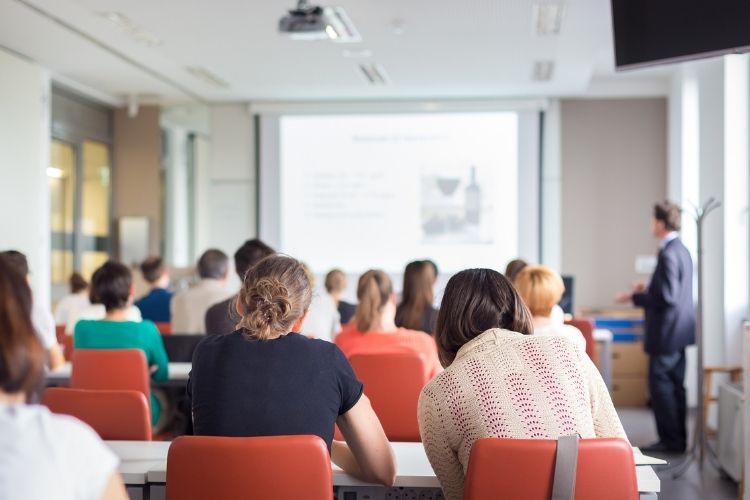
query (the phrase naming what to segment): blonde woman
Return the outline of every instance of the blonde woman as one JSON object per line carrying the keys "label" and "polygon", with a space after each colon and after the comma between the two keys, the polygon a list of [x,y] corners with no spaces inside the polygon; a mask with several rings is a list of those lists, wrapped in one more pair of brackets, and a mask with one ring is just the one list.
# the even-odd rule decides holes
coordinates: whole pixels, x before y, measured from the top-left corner
{"label": "blonde woman", "polygon": [[378,352],[411,351],[424,354],[427,363],[428,377],[431,378],[442,370],[437,354],[435,340],[426,332],[397,327],[395,322],[396,312],[396,303],[392,282],[388,275],[380,270],[369,270],[360,277],[357,291],[358,303],[353,320],[345,326],[341,333],[335,338],[335,342],[348,357],[358,353]]}
{"label": "blonde woman", "polygon": [[561,276],[547,266],[539,265],[530,265],[523,268],[516,276],[514,284],[524,302],[531,312],[534,329],[534,335],[541,336],[558,335],[569,339],[585,352],[586,346],[586,341],[579,329],[556,321],[552,317],[554,307],[558,304],[565,290],[564,284]]}

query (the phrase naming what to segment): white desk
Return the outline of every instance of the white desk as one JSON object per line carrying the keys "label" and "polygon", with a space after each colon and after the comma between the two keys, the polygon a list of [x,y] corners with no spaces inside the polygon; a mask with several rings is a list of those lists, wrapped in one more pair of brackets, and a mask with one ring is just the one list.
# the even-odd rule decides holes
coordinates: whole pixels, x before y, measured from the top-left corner
{"label": "white desk", "polygon": [[[168,382],[156,382],[152,385],[186,385],[192,364],[185,362],[169,362]],[[68,385],[70,381],[72,366],[70,362],[66,362],[55,370],[48,372],[46,376],[46,385]]]}
{"label": "white desk", "polygon": [[[143,486],[147,484],[166,484],[166,461],[170,442],[106,441],[107,446],[121,459],[120,471],[126,485]],[[396,487],[426,488],[440,488],[439,483],[428,461],[421,443],[392,443],[396,458],[397,468]],[[660,492],[660,480],[651,466],[647,465],[636,466],[638,489],[641,494],[654,494]],[[334,465],[333,470],[333,485],[338,486],[372,486],[371,484],[360,481],[348,475]]]}

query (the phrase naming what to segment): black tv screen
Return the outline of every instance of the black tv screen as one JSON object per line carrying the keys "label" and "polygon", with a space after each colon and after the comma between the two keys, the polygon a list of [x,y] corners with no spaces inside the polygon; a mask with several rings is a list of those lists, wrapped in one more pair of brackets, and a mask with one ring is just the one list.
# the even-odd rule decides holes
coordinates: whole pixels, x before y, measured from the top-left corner
{"label": "black tv screen", "polygon": [[750,0],[611,0],[612,10],[616,67],[620,69],[662,63],[673,62],[721,54],[745,52],[750,50]]}

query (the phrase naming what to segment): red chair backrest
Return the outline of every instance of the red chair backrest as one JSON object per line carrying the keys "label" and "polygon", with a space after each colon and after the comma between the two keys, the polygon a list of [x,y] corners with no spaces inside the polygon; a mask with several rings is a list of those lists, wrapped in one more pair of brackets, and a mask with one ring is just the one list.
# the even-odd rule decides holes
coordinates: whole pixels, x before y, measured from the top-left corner
{"label": "red chair backrest", "polygon": [[213,498],[222,499],[251,498],[255,500],[266,500],[302,498],[312,500],[331,500],[333,496],[332,471],[329,453],[323,440],[316,436],[300,435],[298,436],[234,437],[182,436],[175,439],[169,448],[167,464],[166,500],[205,499]]}
{"label": "red chair backrest", "polygon": [[169,322],[156,322],[155,324],[160,334],[165,335],[167,335],[172,333],[171,323]]}
{"label": "red chair backrest", "polygon": [[425,358],[423,354],[408,352],[396,353],[371,353],[355,354],[349,359],[357,376],[364,385],[364,392],[370,400],[373,408],[381,423],[387,436],[390,441],[408,441],[417,442],[421,441],[417,417],[417,408],[420,392],[428,380]]}
{"label": "red chair backrest", "polygon": [[594,324],[592,320],[587,318],[573,318],[565,322],[565,323],[576,328],[581,331],[586,342],[586,352],[592,361],[596,362],[595,342],[593,336],[594,328]]}
{"label": "red chair backrest", "polygon": [[103,440],[129,440],[148,441],[152,439],[151,417],[148,402],[144,394],[139,391],[101,390],[90,390],[63,388],[47,388],[44,393],[42,399],[42,404],[46,406],[54,413],[70,415],[79,419],[91,426]]}
{"label": "red chair backrest", "polygon": [[148,367],[144,353],[138,349],[75,349],[72,358],[72,370],[70,384],[71,388],[94,390],[133,390],[141,392],[148,398],[150,394],[150,379]]}
{"label": "red chair backrest", "polygon": [[56,325],[55,330],[57,342],[60,344],[64,343],[63,342],[64,337],[67,336],[65,330],[66,326],[64,325]]}
{"label": "red chair backrest", "polygon": [[74,337],[71,335],[64,335],[61,343],[63,347],[63,353],[66,360],[71,361],[74,350]]}
{"label": "red chair backrest", "polygon": [[[464,500],[483,500],[491,498],[522,498],[526,500],[547,500],[551,498],[555,462],[556,440],[488,438],[476,441],[472,447],[464,488]],[[580,439],[576,471],[575,500],[635,500],[639,498],[632,447],[623,439],[615,438]]]}

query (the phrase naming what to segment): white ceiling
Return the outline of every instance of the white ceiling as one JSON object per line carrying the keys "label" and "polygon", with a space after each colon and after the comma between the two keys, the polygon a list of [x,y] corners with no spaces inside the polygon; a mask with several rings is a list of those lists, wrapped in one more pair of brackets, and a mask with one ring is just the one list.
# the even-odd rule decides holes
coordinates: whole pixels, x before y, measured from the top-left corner
{"label": "white ceiling", "polygon": [[[278,19],[296,0],[0,0],[0,45],[48,67],[55,79],[104,100],[123,102],[128,94],[164,103],[191,101],[323,100],[443,98],[489,98],[597,95],[664,94],[671,69],[640,71],[618,76],[613,71],[609,0],[560,0],[565,9],[561,33],[556,36],[538,36],[532,28],[532,0],[330,0],[343,7],[362,35],[362,42],[354,44],[291,41],[275,32]],[[105,11],[123,13],[138,27],[164,41],[152,49],[136,41],[100,14]],[[391,81],[385,86],[370,86],[356,70],[359,62],[380,63]],[[554,76],[550,82],[532,82],[533,61],[549,59],[555,62]],[[229,84],[226,88],[216,87],[190,74],[186,67],[201,66]],[[373,56],[363,59],[344,58],[345,49],[368,49]]]}

